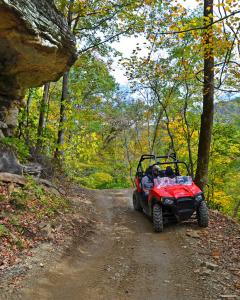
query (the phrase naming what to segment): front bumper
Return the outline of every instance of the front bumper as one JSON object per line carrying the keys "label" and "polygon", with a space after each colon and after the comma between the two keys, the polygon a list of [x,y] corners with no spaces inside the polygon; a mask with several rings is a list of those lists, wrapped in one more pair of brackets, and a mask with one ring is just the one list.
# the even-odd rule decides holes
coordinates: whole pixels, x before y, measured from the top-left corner
{"label": "front bumper", "polygon": [[183,197],[181,198],[175,199],[171,198],[163,199],[162,202],[163,206],[163,210],[165,214],[170,214],[175,215],[175,217],[179,220],[186,220],[190,218],[196,210],[201,202],[203,201],[203,198],[198,200],[196,198],[188,197]]}

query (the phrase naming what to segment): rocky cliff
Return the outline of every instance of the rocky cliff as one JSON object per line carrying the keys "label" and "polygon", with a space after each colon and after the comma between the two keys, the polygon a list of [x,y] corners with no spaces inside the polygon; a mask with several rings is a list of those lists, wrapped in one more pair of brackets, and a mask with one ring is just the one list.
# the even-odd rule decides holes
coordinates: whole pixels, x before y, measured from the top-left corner
{"label": "rocky cliff", "polygon": [[18,104],[24,95],[26,88],[39,86],[49,81],[55,81],[59,79],[65,70],[67,70],[74,62],[76,58],[76,53],[75,42],[62,15],[58,12],[52,1],[46,0],[0,0],[0,128],[5,135],[11,135],[11,130],[15,127],[18,111]]}

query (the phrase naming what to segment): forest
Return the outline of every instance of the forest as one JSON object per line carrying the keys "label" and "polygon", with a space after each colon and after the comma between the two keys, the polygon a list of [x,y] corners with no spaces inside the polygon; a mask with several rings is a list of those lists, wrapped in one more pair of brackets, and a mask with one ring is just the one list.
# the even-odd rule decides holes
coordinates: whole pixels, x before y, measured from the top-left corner
{"label": "forest", "polygon": [[[239,184],[240,152],[239,141],[240,137],[239,58],[239,2],[233,0],[213,2],[205,1],[204,17],[202,1],[196,1],[195,7],[190,9],[184,1],[131,1],[124,0],[116,2],[100,1],[87,2],[71,1],[56,1],[56,4],[68,21],[68,25],[77,40],[78,50],[78,59],[72,68],[57,82],[50,82],[39,88],[29,88],[19,114],[18,126],[13,137],[4,137],[2,142],[16,146],[21,161],[27,160],[29,155],[33,153],[37,157],[43,155],[58,162],[71,179],[89,188],[124,188],[132,186],[138,160],[142,153],[165,154],[175,152],[178,158],[187,162],[192,176],[199,182],[205,177],[201,185],[204,189],[211,206],[235,217],[239,217],[240,197]],[[141,42],[136,44],[131,54],[125,57],[115,46],[122,41],[129,41],[140,37]],[[128,80],[127,84],[119,84],[113,74],[116,67],[123,69]]]}

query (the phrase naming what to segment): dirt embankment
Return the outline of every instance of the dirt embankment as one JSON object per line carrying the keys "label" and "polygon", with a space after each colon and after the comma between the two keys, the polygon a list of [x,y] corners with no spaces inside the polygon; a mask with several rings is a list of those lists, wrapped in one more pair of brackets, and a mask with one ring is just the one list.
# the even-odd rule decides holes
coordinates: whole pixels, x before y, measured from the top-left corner
{"label": "dirt embankment", "polygon": [[[1,194],[4,201],[0,202],[1,216],[1,223],[5,223],[4,227],[7,232],[1,238],[1,242],[0,247],[1,251],[0,256],[0,299],[11,299],[11,294],[20,288],[24,279],[30,278],[48,268],[52,264],[54,265],[57,259],[61,257],[70,246],[72,242],[76,243],[80,240],[82,240],[90,234],[94,225],[94,208],[82,189],[72,186],[65,189],[65,196],[60,198],[64,205],[67,203],[67,206],[62,207],[62,203],[57,203],[57,211],[55,211],[57,198],[56,195],[51,194],[52,198],[47,195],[47,206],[39,205],[38,201],[34,204],[34,208],[31,212],[31,201],[29,205],[29,199],[25,199],[23,203],[18,200],[17,205],[27,203],[27,207],[21,210],[15,208],[15,204],[8,198],[9,193],[8,189],[1,185]],[[27,196],[34,199],[27,189]],[[52,199],[54,207],[49,204]],[[52,214],[52,208],[54,208],[54,214]]]}
{"label": "dirt embankment", "polygon": [[195,237],[191,237],[191,232],[187,232],[189,239],[190,246],[194,254],[196,265],[194,272],[199,274],[201,279],[206,281],[208,285],[212,290],[212,294],[218,299],[224,298],[229,299],[240,299],[240,224],[216,211],[210,211],[210,224],[208,228],[198,231]]}
{"label": "dirt embankment", "polygon": [[[25,263],[28,267],[28,271],[19,283],[23,288],[16,290],[12,284],[12,293],[5,289],[1,299],[58,299],[151,299],[182,299],[240,299],[239,284],[239,225],[216,213],[211,213],[211,223],[209,229],[199,230],[194,221],[166,227],[162,234],[153,233],[151,222],[143,214],[133,211],[131,203],[131,190],[87,191],[84,196],[82,190],[76,189],[72,193],[76,209],[74,218],[79,222],[72,224],[75,231],[70,234],[76,236],[65,241],[65,247],[56,245],[52,243],[43,244]],[[83,219],[86,226],[80,227]]]}

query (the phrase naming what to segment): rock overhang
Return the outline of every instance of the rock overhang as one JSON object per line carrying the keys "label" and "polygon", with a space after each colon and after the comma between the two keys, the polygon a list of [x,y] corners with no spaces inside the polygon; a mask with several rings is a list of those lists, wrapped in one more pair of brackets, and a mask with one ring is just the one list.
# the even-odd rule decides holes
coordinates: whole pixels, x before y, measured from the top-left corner
{"label": "rock overhang", "polygon": [[52,1],[42,0],[0,0],[0,97],[1,104],[5,106],[10,105],[13,100],[17,100],[22,98],[27,88],[32,87],[40,86],[46,82],[58,80],[67,69],[73,64],[77,57],[74,37],[69,31],[67,24],[64,20],[63,16],[58,12]]}

